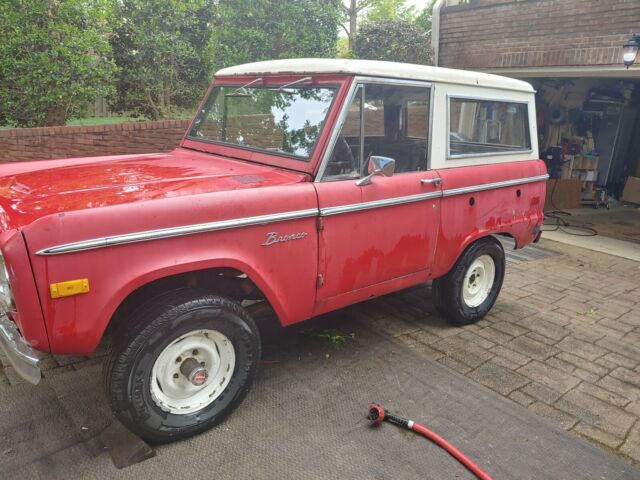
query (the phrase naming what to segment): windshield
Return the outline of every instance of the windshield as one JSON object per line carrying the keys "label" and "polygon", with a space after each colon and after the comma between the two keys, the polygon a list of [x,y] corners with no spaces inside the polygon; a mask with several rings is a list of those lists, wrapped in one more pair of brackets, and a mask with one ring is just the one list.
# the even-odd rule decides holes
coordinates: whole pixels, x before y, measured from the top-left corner
{"label": "windshield", "polygon": [[191,139],[230,145],[289,156],[305,161],[310,159],[333,101],[337,87],[327,87],[255,85],[249,86],[225,86],[213,87],[197,116],[189,133]]}

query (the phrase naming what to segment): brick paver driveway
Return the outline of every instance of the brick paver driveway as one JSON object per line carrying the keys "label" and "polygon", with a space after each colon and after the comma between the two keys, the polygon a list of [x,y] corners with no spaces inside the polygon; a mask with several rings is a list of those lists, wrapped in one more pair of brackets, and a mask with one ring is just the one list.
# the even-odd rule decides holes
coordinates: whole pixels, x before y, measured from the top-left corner
{"label": "brick paver driveway", "polygon": [[[508,266],[503,290],[491,314],[477,324],[459,328],[448,324],[433,310],[429,284],[350,307],[341,312],[361,321],[516,402],[570,431],[624,457],[633,463],[640,460],[640,263],[543,240],[541,246],[558,254],[537,259],[538,247],[529,247],[532,259],[523,258],[520,253],[508,254]],[[93,358],[73,357],[48,358],[44,361],[45,377],[61,370],[78,369],[101,361],[99,352]],[[19,381],[11,367],[6,367],[0,381]]]}
{"label": "brick paver driveway", "polygon": [[433,311],[429,286],[411,289],[350,308],[356,316],[443,364],[526,407],[563,428],[635,462],[640,460],[640,263],[543,240],[540,246],[557,251],[559,255],[525,261],[515,257],[508,265],[503,290],[491,314],[477,324],[460,328],[450,326]]}

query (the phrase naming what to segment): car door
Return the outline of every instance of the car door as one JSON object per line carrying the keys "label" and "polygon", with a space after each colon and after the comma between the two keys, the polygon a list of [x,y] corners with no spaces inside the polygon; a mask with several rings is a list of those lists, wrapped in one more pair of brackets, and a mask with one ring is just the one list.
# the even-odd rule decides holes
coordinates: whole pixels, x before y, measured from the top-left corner
{"label": "car door", "polygon": [[[428,170],[428,153],[431,104],[431,85],[420,82],[397,82],[378,80],[361,80],[356,83],[351,99],[341,117],[343,124],[332,137],[331,144],[315,184],[321,212],[319,234],[319,285],[316,298],[321,303],[343,296],[345,301],[328,302],[335,308],[349,302],[350,292],[365,291],[370,287],[408,278],[427,278],[431,266],[439,220],[441,189],[437,172]],[[395,159],[395,173],[389,177],[375,175],[367,185],[359,185],[357,181],[366,175],[369,158],[375,155]],[[319,314],[324,308],[316,308]]]}

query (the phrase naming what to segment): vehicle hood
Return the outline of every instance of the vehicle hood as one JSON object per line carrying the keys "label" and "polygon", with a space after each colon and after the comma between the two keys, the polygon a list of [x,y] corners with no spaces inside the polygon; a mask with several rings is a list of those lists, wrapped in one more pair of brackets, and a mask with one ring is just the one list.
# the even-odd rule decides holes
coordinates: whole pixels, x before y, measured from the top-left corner
{"label": "vehicle hood", "polygon": [[0,165],[0,229],[5,230],[22,227],[41,217],[51,214],[155,199],[294,183],[306,181],[308,177],[304,174],[183,149],[178,149],[168,153],[143,155],[129,155],[28,162]]}

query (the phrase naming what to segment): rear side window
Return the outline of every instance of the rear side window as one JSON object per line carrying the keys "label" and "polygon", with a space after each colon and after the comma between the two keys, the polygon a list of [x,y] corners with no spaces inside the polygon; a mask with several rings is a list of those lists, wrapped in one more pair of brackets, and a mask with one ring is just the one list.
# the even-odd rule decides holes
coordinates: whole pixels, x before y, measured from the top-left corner
{"label": "rear side window", "polygon": [[531,150],[528,116],[528,105],[524,103],[490,100],[460,98],[450,97],[449,102],[449,158],[454,158],[472,155],[488,155]]}

